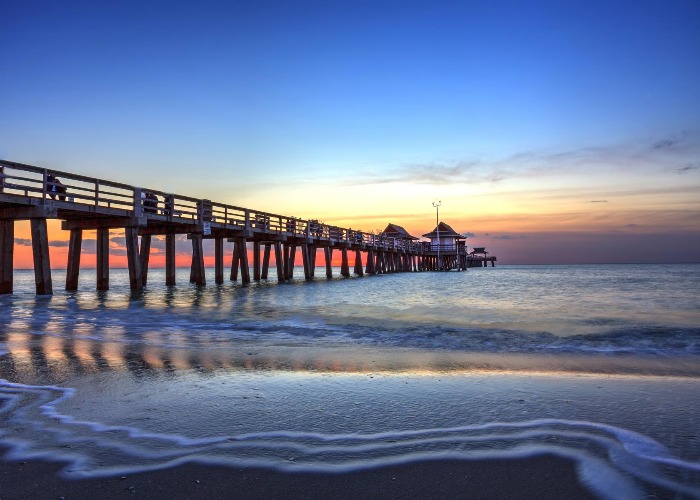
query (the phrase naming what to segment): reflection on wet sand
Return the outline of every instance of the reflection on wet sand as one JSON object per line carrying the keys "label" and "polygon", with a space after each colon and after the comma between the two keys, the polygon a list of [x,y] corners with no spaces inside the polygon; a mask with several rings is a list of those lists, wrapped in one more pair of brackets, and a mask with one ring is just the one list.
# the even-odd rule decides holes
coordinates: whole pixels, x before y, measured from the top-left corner
{"label": "reflection on wet sand", "polygon": [[700,361],[695,357],[668,361],[661,358],[569,356],[554,356],[515,354],[470,353],[406,349],[350,348],[316,348],[240,342],[223,343],[202,335],[195,343],[190,339],[169,337],[152,332],[134,341],[116,328],[99,339],[83,336],[36,335],[15,332],[0,336],[0,342],[6,343],[7,351],[0,359],[0,377],[30,379],[41,377],[61,378],[73,373],[128,371],[138,377],[191,370],[202,372],[250,370],[350,374],[396,374],[424,376],[482,372],[487,373],[522,372],[542,374],[587,374],[669,376],[700,376]]}

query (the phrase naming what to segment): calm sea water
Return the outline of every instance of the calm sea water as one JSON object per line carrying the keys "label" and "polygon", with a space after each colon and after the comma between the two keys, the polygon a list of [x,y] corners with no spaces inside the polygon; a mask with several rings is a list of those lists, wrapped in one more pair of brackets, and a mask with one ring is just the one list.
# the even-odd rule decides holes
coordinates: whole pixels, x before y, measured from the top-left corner
{"label": "calm sea water", "polygon": [[508,266],[447,273],[410,273],[305,282],[302,275],[295,283],[213,284],[198,288],[188,283],[188,270],[179,270],[177,287],[166,287],[162,270],[150,270],[147,290],[131,294],[126,270],[112,270],[110,291],[95,292],[94,271],[82,271],[78,293],[60,291],[66,274],[55,270],[53,297],[35,297],[32,271],[16,271],[14,295],[1,297],[0,350],[0,441],[10,448],[12,457],[49,457],[67,462],[66,474],[77,476],[117,474],[191,461],[275,467],[279,469],[340,471],[419,459],[505,457],[552,453],[577,461],[581,481],[602,497],[614,490],[641,497],[649,485],[691,495],[700,495],[700,265],[605,265],[597,266]]}

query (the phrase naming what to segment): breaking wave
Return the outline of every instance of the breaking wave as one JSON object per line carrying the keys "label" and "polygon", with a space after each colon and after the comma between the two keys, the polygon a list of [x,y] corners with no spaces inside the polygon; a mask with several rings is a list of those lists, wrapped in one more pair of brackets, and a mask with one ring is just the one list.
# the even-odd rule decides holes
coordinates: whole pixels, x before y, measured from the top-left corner
{"label": "breaking wave", "polygon": [[677,458],[658,442],[644,435],[618,427],[592,422],[549,418],[515,422],[500,422],[439,428],[339,434],[291,431],[254,432],[198,438],[145,431],[133,426],[111,425],[78,419],[57,409],[57,405],[73,396],[74,389],[54,386],[32,386],[0,380],[0,420],[6,424],[0,432],[0,442],[10,448],[7,458],[18,460],[38,458],[65,462],[64,475],[75,478],[119,475],[169,467],[189,462],[235,466],[256,466],[296,472],[342,472],[433,459],[506,459],[548,454],[574,461],[581,483],[603,498],[626,498],[642,497],[645,483],[679,494],[700,497],[700,463]]}

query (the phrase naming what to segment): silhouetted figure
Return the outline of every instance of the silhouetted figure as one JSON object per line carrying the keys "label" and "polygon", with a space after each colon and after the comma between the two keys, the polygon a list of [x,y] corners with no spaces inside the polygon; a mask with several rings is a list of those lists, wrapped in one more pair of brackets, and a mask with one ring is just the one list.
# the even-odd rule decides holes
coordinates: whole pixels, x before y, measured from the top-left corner
{"label": "silhouetted figure", "polygon": [[145,213],[157,213],[157,209],[159,201],[158,197],[152,192],[146,191],[144,195],[143,205]]}
{"label": "silhouetted figure", "polygon": [[47,174],[47,191],[52,200],[57,198],[60,201],[65,201],[66,197],[65,194],[67,191],[67,189],[61,182],[58,178],[51,174]]}

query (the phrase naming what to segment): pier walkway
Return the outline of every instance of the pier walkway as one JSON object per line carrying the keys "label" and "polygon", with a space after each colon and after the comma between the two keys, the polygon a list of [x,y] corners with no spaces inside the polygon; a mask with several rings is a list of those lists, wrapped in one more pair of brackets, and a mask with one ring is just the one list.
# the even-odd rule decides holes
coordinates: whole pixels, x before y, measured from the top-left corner
{"label": "pier walkway", "polygon": [[243,284],[251,281],[248,246],[252,242],[252,280],[268,279],[272,251],[277,279],[281,282],[291,279],[297,251],[301,252],[306,280],[315,277],[318,248],[323,250],[326,278],[334,276],[331,264],[334,251],[341,252],[341,276],[351,276],[350,261],[354,254],[353,272],[358,275],[394,272],[464,269],[494,263],[495,257],[468,255],[463,241],[449,248],[437,248],[430,243],[389,237],[325,224],[320,222],[264,212],[80,175],[0,160],[0,294],[13,293],[14,222],[18,220],[30,220],[34,268],[37,294],[53,294],[48,246],[47,219],[62,220],[62,229],[70,231],[65,289],[77,290],[83,230],[97,231],[96,265],[98,290],[109,289],[109,230],[124,229],[131,289],[137,290],[146,285],[152,236],[159,235],[165,238],[166,285],[175,285],[175,236],[185,234],[192,243],[190,282],[205,286],[203,239],[213,239],[215,243],[215,283],[224,283],[224,240],[234,243],[229,278],[235,282],[240,274]]}

